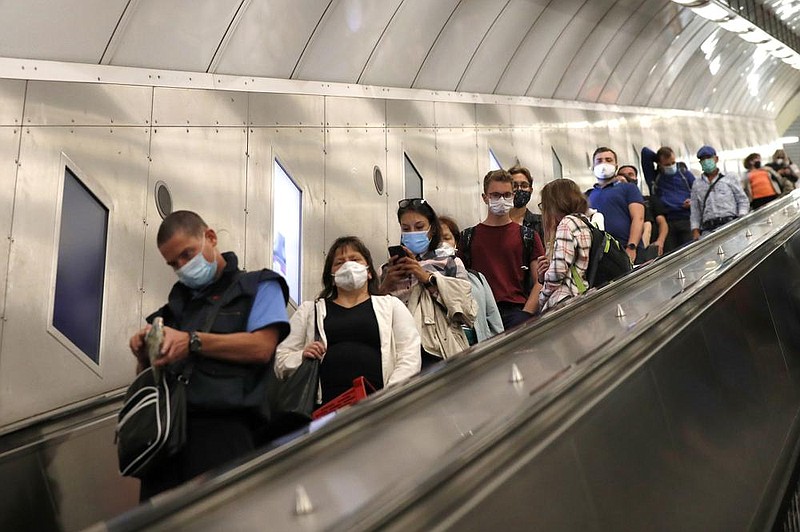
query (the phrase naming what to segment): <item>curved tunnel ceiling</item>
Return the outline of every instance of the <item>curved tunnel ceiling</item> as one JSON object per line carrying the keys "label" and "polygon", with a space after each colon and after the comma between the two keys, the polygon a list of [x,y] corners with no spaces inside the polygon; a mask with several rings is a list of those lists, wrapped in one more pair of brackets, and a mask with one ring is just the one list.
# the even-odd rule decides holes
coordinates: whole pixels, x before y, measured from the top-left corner
{"label": "curved tunnel ceiling", "polygon": [[[264,77],[481,93],[690,110],[775,118],[800,87],[800,72],[670,0],[184,0],[6,0],[0,3],[0,57],[47,60]],[[794,0],[766,0],[793,25],[800,17],[800,3]]]}

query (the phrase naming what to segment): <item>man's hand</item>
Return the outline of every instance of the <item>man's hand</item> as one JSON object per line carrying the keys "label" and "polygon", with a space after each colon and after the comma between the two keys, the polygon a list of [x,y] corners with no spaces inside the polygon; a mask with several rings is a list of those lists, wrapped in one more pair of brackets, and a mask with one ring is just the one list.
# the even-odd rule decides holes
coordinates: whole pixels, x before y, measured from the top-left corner
{"label": "man's hand", "polygon": [[314,341],[306,346],[303,351],[303,357],[305,358],[322,360],[326,352],[326,348],[324,344],[320,341]]}
{"label": "man's hand", "polygon": [[138,361],[146,367],[149,365],[149,362],[146,350],[145,337],[151,328],[149,324],[143,328],[136,332],[129,340],[129,346],[131,351]]}
{"label": "man's hand", "polygon": [[699,240],[700,236],[700,230],[698,229],[692,229],[692,236],[693,240]]}
{"label": "man's hand", "polygon": [[657,256],[659,257],[663,255],[664,249],[664,241],[656,240],[655,243],[657,250]]}
{"label": "man's hand", "polygon": [[189,332],[181,331],[168,327],[164,327],[164,336],[161,348],[162,357],[155,362],[154,366],[164,366],[178,361],[188,356],[189,352]]}
{"label": "man's hand", "polygon": [[625,251],[629,258],[632,264],[635,262],[636,256],[636,249],[630,249],[626,248]]}
{"label": "man's hand", "polygon": [[691,200],[688,198],[684,200],[682,207],[687,210],[690,209],[691,205]]}

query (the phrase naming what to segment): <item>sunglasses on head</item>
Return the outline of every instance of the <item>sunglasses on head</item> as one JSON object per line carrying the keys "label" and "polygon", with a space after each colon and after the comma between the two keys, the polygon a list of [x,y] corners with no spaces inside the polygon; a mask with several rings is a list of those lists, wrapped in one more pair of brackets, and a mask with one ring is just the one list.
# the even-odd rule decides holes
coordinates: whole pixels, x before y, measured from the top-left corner
{"label": "sunglasses on head", "polygon": [[418,207],[427,203],[424,198],[407,198],[407,199],[403,199],[398,202],[398,208],[403,209],[409,207]]}

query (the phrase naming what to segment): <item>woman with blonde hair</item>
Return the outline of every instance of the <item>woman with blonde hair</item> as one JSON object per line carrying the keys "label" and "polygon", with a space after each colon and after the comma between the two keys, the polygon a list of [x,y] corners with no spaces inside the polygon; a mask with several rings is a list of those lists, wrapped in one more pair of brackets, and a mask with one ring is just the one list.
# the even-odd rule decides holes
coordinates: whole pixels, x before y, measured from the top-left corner
{"label": "woman with blonde hair", "polygon": [[587,200],[576,184],[568,179],[557,179],[545,185],[541,191],[541,209],[548,253],[547,260],[540,260],[538,275],[543,286],[539,296],[539,311],[543,313],[553,308],[560,303],[585,291],[592,239],[592,234],[586,214],[588,207]]}

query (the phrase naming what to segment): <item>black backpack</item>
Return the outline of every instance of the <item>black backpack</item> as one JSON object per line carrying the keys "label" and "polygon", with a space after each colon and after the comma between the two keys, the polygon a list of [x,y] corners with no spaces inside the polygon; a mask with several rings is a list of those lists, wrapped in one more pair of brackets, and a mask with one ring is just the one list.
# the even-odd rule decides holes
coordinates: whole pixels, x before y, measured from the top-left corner
{"label": "black backpack", "polygon": [[593,287],[600,287],[632,271],[633,267],[629,257],[617,240],[609,233],[596,227],[584,214],[573,214],[589,227],[592,233],[592,241],[590,250],[589,263],[587,271],[587,286],[582,281],[573,267],[571,272],[580,294]]}

